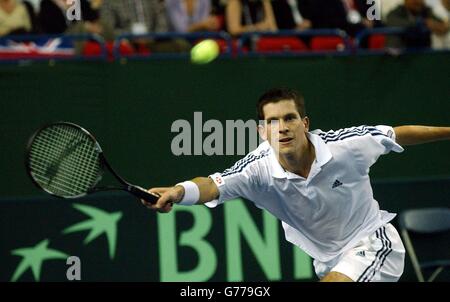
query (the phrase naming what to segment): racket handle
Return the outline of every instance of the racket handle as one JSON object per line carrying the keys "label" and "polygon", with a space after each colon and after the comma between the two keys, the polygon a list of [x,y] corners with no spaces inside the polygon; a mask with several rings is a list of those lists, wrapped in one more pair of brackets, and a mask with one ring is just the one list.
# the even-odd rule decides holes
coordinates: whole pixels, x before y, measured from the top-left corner
{"label": "racket handle", "polygon": [[139,198],[144,200],[153,204],[155,204],[159,197],[158,195],[150,193],[144,189],[140,187],[132,185],[129,185],[127,189],[128,189],[128,191]]}

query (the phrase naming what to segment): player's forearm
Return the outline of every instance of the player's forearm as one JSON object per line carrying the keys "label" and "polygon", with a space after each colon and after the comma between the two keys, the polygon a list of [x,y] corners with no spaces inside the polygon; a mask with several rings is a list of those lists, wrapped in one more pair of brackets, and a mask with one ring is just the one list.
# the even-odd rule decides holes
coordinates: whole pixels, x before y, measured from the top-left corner
{"label": "player's forearm", "polygon": [[423,126],[410,125],[404,126],[394,127],[396,138],[397,143],[404,146],[409,145],[413,145],[443,140],[450,140],[450,127],[439,127]]}
{"label": "player's forearm", "polygon": [[[219,192],[216,185],[215,184],[212,180],[212,179],[205,177],[198,177],[191,180],[193,182],[197,185],[200,194],[199,199],[196,203],[197,204],[201,204],[217,199],[219,195]],[[181,186],[176,186],[175,188],[176,190],[180,190],[179,194],[180,198],[175,202],[179,202],[183,199],[186,192],[184,192],[184,188]]]}

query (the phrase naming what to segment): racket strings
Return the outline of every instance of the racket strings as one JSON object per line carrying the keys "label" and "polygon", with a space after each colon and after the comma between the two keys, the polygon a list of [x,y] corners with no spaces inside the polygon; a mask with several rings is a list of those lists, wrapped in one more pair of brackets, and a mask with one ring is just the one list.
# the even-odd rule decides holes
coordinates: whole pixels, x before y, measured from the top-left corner
{"label": "racket strings", "polygon": [[[74,165],[74,161],[69,158],[73,155],[68,154],[66,149],[66,156],[65,156],[64,151],[61,147],[63,145],[57,144],[53,153],[48,147],[48,145],[37,145],[41,147],[41,153],[35,154],[43,159],[46,157],[44,156],[53,155],[45,160],[37,161],[40,169],[33,172],[40,172],[35,174],[42,184],[48,187],[47,189],[58,194],[68,194],[70,195],[78,193],[78,191],[85,189],[86,184],[84,183],[80,185],[73,177],[69,177],[76,173],[79,174],[83,172],[78,167]],[[36,165],[33,161],[32,164],[36,170]],[[64,143],[64,140],[60,140],[60,143]],[[68,150],[70,150],[70,144]],[[63,159],[66,157],[67,155],[67,159]]]}
{"label": "racket strings", "polygon": [[[48,145],[45,145],[44,153],[52,155],[51,161],[44,162],[44,163],[41,167],[41,176],[41,180],[45,182],[49,190],[53,190],[55,193],[66,194],[79,194],[79,193],[87,190],[90,186],[91,181],[83,175],[91,168],[82,163],[87,163],[90,161],[77,161],[74,159],[81,159],[77,147],[83,147],[85,143],[78,139],[74,140],[74,138],[66,135],[65,137],[59,140],[59,144],[56,144],[55,152],[51,152],[51,148],[49,151]],[[55,140],[55,136],[50,139]],[[65,149],[60,147],[65,145]],[[63,192],[57,192],[55,191],[61,190]],[[95,179],[94,175],[91,176]]]}
{"label": "racket strings", "polygon": [[[89,138],[85,137],[83,132],[77,133],[77,129],[70,129],[75,135],[80,134],[82,135],[76,138],[75,140],[68,135],[65,140],[69,142],[64,152],[67,159],[60,162],[61,176],[65,176],[67,178],[77,187],[78,187],[77,192],[81,191],[84,192],[91,186],[92,182],[97,180],[98,171],[92,161],[92,154],[95,150],[95,145]],[[94,164],[97,160],[99,158],[95,155]],[[85,152],[91,150],[91,154]]]}
{"label": "racket strings", "polygon": [[[71,169],[76,171],[76,172],[80,173],[80,168],[83,168],[84,164],[80,163],[80,165],[74,165],[74,161],[66,161],[68,160],[61,162],[60,167],[56,167],[54,164],[49,166],[47,162],[43,162],[40,160],[38,161],[34,161],[30,163],[37,169],[41,169],[42,172],[45,173],[48,178],[51,178],[49,174],[53,174],[56,173],[56,168],[60,169],[63,172],[70,172],[66,169]],[[44,157],[48,155],[47,153],[40,150],[36,148],[37,149],[33,149],[34,154],[37,156]],[[48,179],[49,182],[52,179]],[[54,161],[54,163],[56,162],[58,161]]]}
{"label": "racket strings", "polygon": [[[66,176],[73,172],[73,170],[69,170],[62,166],[60,168],[60,172],[63,172],[54,177],[44,177],[43,174],[47,172],[48,167],[35,163],[31,163],[31,166],[34,171],[33,175],[39,179],[40,183],[47,185],[51,189],[57,189],[59,185],[61,190],[66,190],[61,193],[66,193],[70,195],[75,194],[80,191],[84,190],[84,186],[77,186],[77,184],[72,177],[70,179]],[[41,173],[36,173],[40,169]]]}
{"label": "racket strings", "polygon": [[79,129],[65,125],[58,125],[43,130],[36,136],[30,149],[30,166],[32,174],[36,181],[45,189],[57,195],[64,196],[76,196],[85,193],[97,183],[100,177],[99,152],[96,142],[91,139],[88,135]]}

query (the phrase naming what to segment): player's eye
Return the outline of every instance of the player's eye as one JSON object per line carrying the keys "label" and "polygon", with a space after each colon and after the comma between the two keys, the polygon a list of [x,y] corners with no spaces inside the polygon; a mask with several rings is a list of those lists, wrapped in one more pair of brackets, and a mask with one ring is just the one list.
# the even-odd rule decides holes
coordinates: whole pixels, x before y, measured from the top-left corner
{"label": "player's eye", "polygon": [[297,119],[298,118],[294,115],[289,115],[285,117],[285,121],[292,121]]}

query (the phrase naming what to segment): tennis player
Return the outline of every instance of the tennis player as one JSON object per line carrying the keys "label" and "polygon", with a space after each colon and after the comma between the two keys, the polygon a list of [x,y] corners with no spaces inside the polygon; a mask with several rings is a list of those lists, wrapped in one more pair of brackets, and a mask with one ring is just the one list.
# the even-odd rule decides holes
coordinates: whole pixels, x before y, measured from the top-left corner
{"label": "tennis player", "polygon": [[395,127],[385,126],[361,126],[326,132],[319,130],[309,131],[310,121],[306,115],[303,97],[293,89],[274,89],[262,94],[257,105],[259,119],[264,121],[258,130],[264,141],[259,147],[222,173],[216,173],[206,177],[198,177],[171,187],[153,188],[148,191],[162,195],[155,205],[143,202],[148,208],[169,213],[173,203],[183,205],[205,204],[211,208],[239,196],[254,202],[257,207],[265,209],[282,221],[286,239],[300,248],[312,257],[316,274],[323,281],[356,281],[360,282],[383,281],[397,281],[403,273],[405,250],[399,235],[391,223],[396,214],[380,210],[378,202],[374,199],[369,176],[369,170],[379,157],[391,151],[403,152],[402,145],[410,145],[446,139],[450,139],[450,127],[406,126]]}

